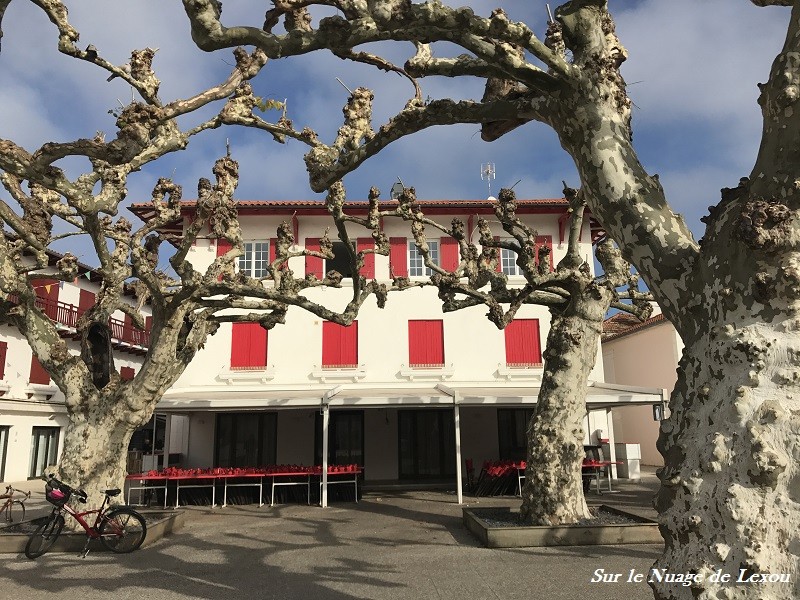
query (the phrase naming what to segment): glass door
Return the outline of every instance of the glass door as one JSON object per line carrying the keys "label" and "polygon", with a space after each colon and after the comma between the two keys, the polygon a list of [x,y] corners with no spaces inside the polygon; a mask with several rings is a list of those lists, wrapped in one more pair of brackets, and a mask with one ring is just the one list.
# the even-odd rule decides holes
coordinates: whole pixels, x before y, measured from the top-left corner
{"label": "glass door", "polygon": [[[363,411],[331,410],[329,418],[329,449],[328,460],[330,465],[342,465],[357,464],[364,467],[364,420]],[[322,416],[317,412],[316,419],[315,452],[315,460],[317,465],[322,465]]]}
{"label": "glass door", "polygon": [[446,479],[455,475],[455,434],[452,410],[447,409],[425,409],[421,410],[399,410],[399,478],[404,479]]}
{"label": "glass door", "polygon": [[59,431],[59,427],[32,427],[32,439],[29,478],[35,478],[40,477],[48,467],[57,464]]}

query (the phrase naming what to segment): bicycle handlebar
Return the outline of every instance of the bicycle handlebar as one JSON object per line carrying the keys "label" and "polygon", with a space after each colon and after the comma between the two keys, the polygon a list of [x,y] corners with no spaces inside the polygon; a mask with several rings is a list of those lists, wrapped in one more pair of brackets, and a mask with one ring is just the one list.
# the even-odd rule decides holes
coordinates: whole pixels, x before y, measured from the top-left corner
{"label": "bicycle handlebar", "polygon": [[74,488],[56,478],[54,474],[49,475],[43,475],[41,478],[51,485],[55,484],[60,488],[64,489],[72,495],[76,496],[82,503],[86,503],[89,495],[83,490]]}

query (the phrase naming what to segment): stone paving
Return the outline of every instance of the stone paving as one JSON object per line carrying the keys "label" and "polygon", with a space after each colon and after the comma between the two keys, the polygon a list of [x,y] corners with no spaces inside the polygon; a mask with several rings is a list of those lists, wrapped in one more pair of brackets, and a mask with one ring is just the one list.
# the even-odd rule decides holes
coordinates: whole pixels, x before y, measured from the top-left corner
{"label": "stone paving", "polygon": [[[49,600],[54,594],[87,600],[102,599],[312,599],[339,600],[442,599],[465,600],[546,598],[550,599],[635,600],[653,598],[646,583],[590,583],[596,568],[611,573],[646,572],[658,554],[661,545],[570,547],[493,550],[481,547],[461,525],[461,511],[452,492],[384,490],[367,492],[360,503],[337,503],[326,509],[307,505],[245,506],[212,509],[199,507],[189,508],[184,530],[130,555],[89,554],[85,560],[69,554],[50,554],[31,562],[21,555],[0,555],[0,597],[4,600]],[[615,482],[615,494],[587,495],[591,504],[603,502],[647,516],[655,516],[649,502],[657,483],[652,473],[644,473],[642,483]],[[464,498],[471,506],[518,505],[518,498]],[[35,491],[42,482],[32,482]]]}

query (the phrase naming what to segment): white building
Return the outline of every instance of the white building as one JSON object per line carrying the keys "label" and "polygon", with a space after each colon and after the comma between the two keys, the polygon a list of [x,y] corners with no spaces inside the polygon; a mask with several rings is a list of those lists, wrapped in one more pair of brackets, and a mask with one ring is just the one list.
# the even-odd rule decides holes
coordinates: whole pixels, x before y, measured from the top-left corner
{"label": "white building", "polygon": [[[290,309],[286,323],[266,332],[257,324],[224,325],[208,342],[175,385],[165,395],[156,409],[171,419],[177,415],[189,420],[181,464],[186,467],[251,466],[270,464],[322,464],[324,424],[328,424],[329,463],[364,465],[366,482],[452,480],[468,458],[479,468],[483,460],[525,457],[525,429],[542,377],[541,350],[549,330],[549,310],[538,306],[523,306],[512,325],[501,332],[487,320],[485,306],[443,315],[435,288],[424,288],[391,294],[383,311],[370,298],[351,328],[343,328],[303,311]],[[248,254],[240,259],[240,266],[258,277],[274,249],[271,241],[280,222],[291,222],[297,243],[312,248],[331,221],[324,206],[314,201],[239,201],[238,208]],[[609,407],[661,401],[661,390],[606,388],[602,364],[599,360],[591,375],[586,423],[587,437],[601,430],[614,440]],[[425,269],[410,236],[408,223],[387,218],[382,226],[391,243],[390,257],[374,255],[362,269],[366,277],[388,282],[390,273],[425,279]],[[521,200],[517,215],[540,233],[540,242],[552,245],[552,264],[559,262],[566,250],[567,203],[563,200]],[[443,223],[460,216],[474,240],[478,216],[494,219],[490,201],[419,201],[424,214]],[[352,294],[346,278],[342,289],[318,288],[306,291],[308,297],[332,307],[342,308]],[[451,238],[429,238],[432,252],[445,268],[458,264],[457,247]],[[193,264],[204,269],[224,248],[214,240],[199,240],[190,255]],[[290,258],[292,272],[322,274],[332,267],[315,258]],[[373,246],[368,230],[348,229],[360,249]],[[592,256],[592,231],[589,219],[585,220],[581,254]],[[513,282],[522,283],[511,256],[504,256],[503,268]],[[135,205],[132,211],[145,220],[153,214],[148,204]],[[352,202],[346,207],[350,213],[366,212],[365,204]],[[183,213],[189,218],[196,205],[186,201]],[[497,222],[493,224],[496,236],[505,235]],[[175,223],[172,232],[179,233],[183,224]]]}
{"label": "white building", "polygon": [[[367,300],[352,328],[342,328],[296,308],[289,311],[286,324],[267,332],[257,324],[223,325],[159,403],[152,423],[134,434],[131,446],[143,460],[131,468],[146,470],[172,464],[187,467],[261,466],[271,464],[358,464],[364,467],[366,483],[385,481],[456,481],[468,458],[479,468],[484,460],[525,458],[525,429],[542,377],[541,352],[549,330],[549,310],[538,306],[523,306],[510,326],[501,331],[488,321],[481,306],[443,315],[434,287],[390,294],[385,310],[378,309],[374,299]],[[25,340],[10,326],[0,329],[0,453],[0,480],[13,481],[35,476],[58,458],[66,416],[61,393],[37,367]],[[313,247],[331,221],[324,206],[314,201],[239,201],[238,208],[248,252],[239,265],[258,277],[275,249],[271,241],[280,222],[291,222],[298,245]],[[600,436],[615,440],[610,408],[660,403],[661,389],[607,385],[601,360],[590,374],[585,443],[597,443]],[[388,282],[391,273],[423,279],[426,272],[409,234],[409,223],[388,219],[382,226],[391,243],[390,257],[373,255],[362,270],[366,277]],[[85,269],[73,285],[42,281],[40,295],[67,338],[73,337],[76,316],[92,304],[97,277]],[[563,200],[519,200],[518,216],[540,234],[540,243],[552,245],[552,265],[566,253],[567,203]],[[490,201],[420,201],[426,215],[443,223],[460,216],[474,240],[478,217],[494,220]],[[131,376],[143,355],[148,336],[134,330],[120,314],[114,328],[116,364],[124,376]],[[306,292],[309,297],[333,308],[342,308],[351,296],[347,278],[340,289],[316,288]],[[189,257],[197,268],[204,268],[225,248],[215,240],[198,240]],[[444,267],[455,267],[458,257],[454,239],[429,237],[432,252]],[[296,257],[289,261],[294,274],[327,272],[334,265],[315,258]],[[584,225],[581,254],[590,257],[597,229],[588,218]],[[504,251],[502,267],[513,283],[521,283],[512,254]],[[349,230],[360,248],[373,245],[368,231]],[[148,203],[133,206],[134,213],[146,220],[152,213]],[[348,203],[349,213],[366,212],[364,203]],[[177,222],[164,233],[180,234],[184,223]],[[183,214],[189,218],[196,205],[186,201]],[[505,235],[498,223],[491,223],[496,236]],[[325,434],[329,440],[327,457],[322,451]]]}
{"label": "white building", "polygon": [[[0,325],[0,481],[17,481],[41,475],[45,468],[57,463],[63,441],[62,429],[68,422],[63,395],[34,356],[25,338],[12,325]],[[56,324],[72,352],[79,353],[80,343],[75,333],[75,325],[79,316],[94,304],[99,285],[99,276],[88,267],[82,266],[74,283],[65,283],[43,277],[34,283],[39,305]],[[118,311],[111,319],[115,365],[123,378],[132,378],[139,366],[145,353],[148,339],[147,333],[133,327],[130,318]],[[55,253],[50,253],[51,267],[61,256]]]}

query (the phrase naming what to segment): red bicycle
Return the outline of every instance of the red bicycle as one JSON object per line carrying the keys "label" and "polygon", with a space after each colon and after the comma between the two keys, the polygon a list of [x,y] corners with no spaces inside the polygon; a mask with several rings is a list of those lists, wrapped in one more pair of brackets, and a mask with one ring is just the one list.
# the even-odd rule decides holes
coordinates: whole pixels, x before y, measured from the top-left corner
{"label": "red bicycle", "polygon": [[[108,549],[116,553],[129,553],[139,548],[146,537],[146,523],[143,516],[128,506],[110,507],[109,499],[120,494],[119,488],[104,491],[105,497],[99,509],[79,512],[67,504],[73,496],[83,503],[87,501],[86,491],[72,488],[51,475],[46,478],[45,494],[47,501],[54,505],[50,517],[39,526],[28,540],[25,550],[26,557],[33,559],[40,557],[50,549],[58,538],[65,523],[64,513],[69,514],[83,527],[88,537],[81,556],[85,557],[88,553],[90,540],[97,539]],[[96,514],[93,524],[89,524],[88,516]]]}

